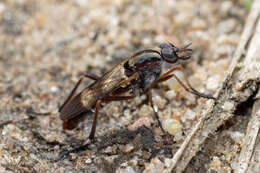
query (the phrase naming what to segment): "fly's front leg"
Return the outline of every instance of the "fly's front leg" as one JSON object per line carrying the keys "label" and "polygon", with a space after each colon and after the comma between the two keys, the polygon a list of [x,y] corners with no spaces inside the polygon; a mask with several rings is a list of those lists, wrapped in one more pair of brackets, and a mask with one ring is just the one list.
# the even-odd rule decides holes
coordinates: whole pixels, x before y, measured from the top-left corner
{"label": "fly's front leg", "polygon": [[[186,74],[183,68],[184,67],[178,66],[176,67],[175,67],[171,69],[167,72],[165,73],[155,82],[153,86],[157,84],[158,83],[163,82],[170,79],[170,78],[174,77],[179,83],[186,91],[198,96],[201,97],[209,99],[217,99],[211,95],[207,94],[201,93],[194,89],[189,82]],[[188,86],[187,86],[174,74],[172,73],[177,70],[180,70],[183,74],[184,75],[184,79]]]}
{"label": "fly's front leg", "polygon": [[59,109],[59,112],[61,112],[61,111],[66,104],[68,103],[75,93],[80,84],[84,78],[89,78],[96,81],[100,78],[95,75],[86,73],[87,74],[85,74],[82,76],[80,78],[71,92],[67,98]]}
{"label": "fly's front leg", "polygon": [[[179,68],[182,72],[184,76],[184,78],[186,82],[189,87],[190,90],[187,92],[189,92],[200,97],[206,98],[209,99],[213,99],[215,100],[216,98],[209,94],[207,94],[201,93],[194,89],[189,82],[185,71],[184,71],[183,67],[180,66]],[[185,86],[177,76],[173,74],[176,80],[185,88],[184,86]]]}

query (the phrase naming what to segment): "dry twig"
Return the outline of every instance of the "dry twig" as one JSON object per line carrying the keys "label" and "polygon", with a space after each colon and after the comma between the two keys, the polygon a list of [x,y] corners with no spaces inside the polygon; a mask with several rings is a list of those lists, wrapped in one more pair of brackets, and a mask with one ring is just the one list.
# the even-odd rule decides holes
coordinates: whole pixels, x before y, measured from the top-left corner
{"label": "dry twig", "polygon": [[[255,145],[257,135],[259,131],[260,125],[260,99],[258,98],[257,97],[253,107],[252,114],[251,118],[248,124],[246,137],[245,135],[243,146],[238,160],[238,162],[237,167],[235,172],[240,173],[244,173],[246,172],[250,162],[253,152]],[[258,70],[259,74],[259,69],[255,68],[258,66],[259,68],[260,58],[260,20],[258,20],[258,22],[254,37],[253,37],[251,42],[249,48],[246,59],[245,60],[245,65],[247,65],[244,71],[245,75],[248,77],[252,78],[256,78],[257,72],[256,73],[252,70]],[[260,94],[260,90],[259,89],[258,94]],[[248,76],[248,72],[250,72],[249,74]]]}
{"label": "dry twig", "polygon": [[248,122],[247,132],[246,136],[245,136],[243,145],[239,158],[236,171],[234,172],[239,173],[244,173],[246,172],[250,162],[254,149],[257,135],[259,131],[260,123],[260,99],[257,99],[254,104],[252,114],[252,116],[249,123]]}

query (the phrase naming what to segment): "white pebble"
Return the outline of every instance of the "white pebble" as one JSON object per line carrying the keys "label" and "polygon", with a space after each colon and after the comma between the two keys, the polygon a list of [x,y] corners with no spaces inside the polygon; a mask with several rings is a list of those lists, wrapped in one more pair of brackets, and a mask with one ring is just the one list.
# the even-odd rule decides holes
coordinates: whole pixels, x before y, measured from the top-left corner
{"label": "white pebble", "polygon": [[223,107],[222,105],[223,110],[228,111],[232,111],[230,110],[234,109],[234,103],[232,102],[226,101],[223,105]]}
{"label": "white pebble", "polygon": [[[90,18],[88,16],[84,16],[81,18],[81,22],[84,24],[89,24],[90,22]],[[92,31],[92,33],[93,33],[93,32]]]}
{"label": "white pebble", "polygon": [[58,91],[58,87],[54,86],[53,85],[50,89],[51,92],[54,93]]}
{"label": "white pebble", "polygon": [[173,119],[167,119],[163,121],[163,126],[164,130],[166,130],[169,134],[174,135],[175,135],[179,132],[181,131],[182,127],[181,123],[177,120]]}
{"label": "white pebble", "polygon": [[183,116],[187,119],[190,120],[194,120],[196,116],[196,113],[193,111],[189,109],[188,109]]}
{"label": "white pebble", "polygon": [[166,92],[166,98],[170,100],[171,100],[175,98],[176,98],[177,94],[174,90],[170,90]]}
{"label": "white pebble", "polygon": [[124,169],[123,168],[119,168],[116,172],[117,173],[136,173],[136,172],[132,167],[128,166]]}
{"label": "white pebble", "polygon": [[92,161],[89,157],[86,161],[85,159],[85,163],[88,164],[92,163]]}
{"label": "white pebble", "polygon": [[[144,117],[147,116],[152,116],[153,114],[153,110],[151,106],[149,105],[143,105],[139,111],[139,115]],[[156,109],[155,105],[154,108]]]}
{"label": "white pebble", "polygon": [[242,132],[234,131],[236,132],[231,132],[229,133],[231,138],[237,143],[242,144],[245,134],[241,133]]}
{"label": "white pebble", "polygon": [[209,77],[207,81],[207,86],[205,87],[209,90],[213,90],[213,91],[217,89],[220,83],[220,76],[218,75],[214,75],[210,77]]}
{"label": "white pebble", "polygon": [[5,10],[5,6],[4,3],[0,3],[0,13],[1,13]]}
{"label": "white pebble", "polygon": [[163,109],[164,108],[166,104],[166,100],[165,99],[161,99],[163,98],[158,95],[156,95],[153,100],[155,105],[153,106],[157,105],[155,106],[158,106],[159,109]]}
{"label": "white pebble", "polygon": [[88,4],[88,0],[76,0],[76,3],[80,6],[87,6]]}
{"label": "white pebble", "polygon": [[221,14],[226,13],[232,10],[230,9],[233,7],[233,3],[230,1],[223,1],[225,2],[221,3],[221,7],[218,9],[223,13]]}
{"label": "white pebble", "polygon": [[27,136],[26,137],[26,133],[23,132],[25,131],[23,131],[16,126],[12,124],[7,124],[9,125],[6,125],[2,131],[2,135],[6,138],[12,138],[19,141],[26,142],[29,140]]}
{"label": "white pebble", "polygon": [[236,20],[232,19],[228,19],[226,20],[225,20],[219,23],[218,27],[219,33],[223,34],[228,33],[229,33],[234,30],[234,29],[236,25]]}

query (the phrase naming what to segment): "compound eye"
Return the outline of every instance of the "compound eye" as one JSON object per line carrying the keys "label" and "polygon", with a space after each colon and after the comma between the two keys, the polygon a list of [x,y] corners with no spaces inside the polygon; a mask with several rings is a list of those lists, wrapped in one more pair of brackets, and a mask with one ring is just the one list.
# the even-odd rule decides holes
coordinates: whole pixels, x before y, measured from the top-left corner
{"label": "compound eye", "polygon": [[176,53],[177,50],[173,49],[175,48],[171,46],[171,47],[166,46],[168,47],[164,47],[161,49],[161,53],[163,58],[166,62],[173,63],[175,63],[177,61],[178,57]]}

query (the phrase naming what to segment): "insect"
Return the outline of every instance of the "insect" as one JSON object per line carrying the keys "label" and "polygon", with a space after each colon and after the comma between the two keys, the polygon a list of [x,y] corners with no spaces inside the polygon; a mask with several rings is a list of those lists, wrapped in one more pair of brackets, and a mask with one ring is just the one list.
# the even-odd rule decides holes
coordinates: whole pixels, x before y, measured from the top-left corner
{"label": "insect", "polygon": [[[180,66],[175,66],[162,75],[162,64],[165,62],[173,64],[177,64],[181,60],[187,60],[191,58],[192,49],[189,49],[190,44],[181,48],[178,48],[170,43],[161,43],[158,47],[142,50],[132,55],[131,57],[124,60],[106,73],[101,77],[89,74],[86,74],[81,77],[59,110],[61,119],[63,122],[63,128],[70,130],[75,128],[84,118],[87,114],[95,113],[94,114],[91,131],[89,137],[93,141],[97,123],[98,113],[101,103],[105,103],[113,101],[119,101],[132,99],[141,94],[147,94],[149,98],[150,102],[153,108],[151,91],[156,85],[173,77],[183,86],[185,90],[198,96],[210,99],[214,99],[213,96],[200,93],[192,87],[187,79],[184,69]],[[95,81],[76,95],[75,94],[78,87],[84,78],[89,78]],[[180,70],[183,72],[186,85],[173,73],[176,70]],[[160,122],[157,114],[155,114],[160,126]]]}

